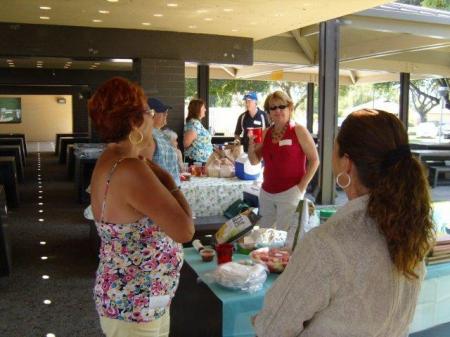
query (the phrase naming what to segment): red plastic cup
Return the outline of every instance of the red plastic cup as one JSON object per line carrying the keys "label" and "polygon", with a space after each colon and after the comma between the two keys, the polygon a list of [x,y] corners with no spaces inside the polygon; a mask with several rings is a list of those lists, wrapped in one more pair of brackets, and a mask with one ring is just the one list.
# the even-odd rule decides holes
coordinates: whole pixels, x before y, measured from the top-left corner
{"label": "red plastic cup", "polygon": [[215,246],[217,255],[217,264],[221,264],[232,261],[233,245],[229,243],[225,243],[223,244],[218,244]]}
{"label": "red plastic cup", "polygon": [[257,143],[261,143],[262,141],[262,128],[247,128],[248,134],[248,136],[254,136],[254,142]]}

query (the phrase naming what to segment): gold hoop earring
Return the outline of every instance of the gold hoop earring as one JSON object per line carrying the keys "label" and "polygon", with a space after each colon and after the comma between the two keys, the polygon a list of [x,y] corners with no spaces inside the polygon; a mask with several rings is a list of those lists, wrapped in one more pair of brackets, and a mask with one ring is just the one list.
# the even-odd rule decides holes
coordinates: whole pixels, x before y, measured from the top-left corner
{"label": "gold hoop earring", "polygon": [[139,134],[139,140],[137,140],[133,139],[132,135],[134,131],[133,129],[132,133],[131,131],[128,137],[130,142],[130,143],[134,145],[138,145],[138,144],[142,143],[144,137],[141,131],[137,130],[137,131]]}

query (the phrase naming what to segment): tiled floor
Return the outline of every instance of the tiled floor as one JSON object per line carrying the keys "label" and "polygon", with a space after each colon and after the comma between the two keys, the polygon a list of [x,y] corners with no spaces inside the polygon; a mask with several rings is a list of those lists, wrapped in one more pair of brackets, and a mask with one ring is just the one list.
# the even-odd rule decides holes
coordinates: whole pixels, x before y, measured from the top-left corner
{"label": "tiled floor", "polygon": [[32,153],[41,152],[54,152],[55,150],[55,146],[54,142],[50,141],[46,141],[48,142],[27,142],[27,151]]}

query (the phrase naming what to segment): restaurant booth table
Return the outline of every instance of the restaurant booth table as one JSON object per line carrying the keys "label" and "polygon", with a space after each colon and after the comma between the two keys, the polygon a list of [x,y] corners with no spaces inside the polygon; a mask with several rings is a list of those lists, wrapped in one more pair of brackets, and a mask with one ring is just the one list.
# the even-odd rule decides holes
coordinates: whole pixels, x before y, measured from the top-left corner
{"label": "restaurant booth table", "polygon": [[[207,281],[205,277],[205,273],[212,271],[218,266],[215,259],[210,262],[203,262],[200,256],[194,248],[184,248],[185,261],[180,282],[180,287],[172,305],[172,319],[171,336],[181,336],[202,337],[206,336],[223,337],[254,337],[255,333],[251,324],[251,318],[261,310],[266,293],[278,276],[278,274],[269,274],[262,290],[252,293],[229,289],[221,286],[216,283]],[[450,321],[450,263],[439,264],[427,266],[427,273],[420,292],[414,318],[410,328],[411,333],[427,329]],[[233,254],[233,261],[248,259],[249,255]],[[180,320],[182,311],[185,321]],[[181,324],[184,330],[177,330]],[[188,278],[192,278],[189,285]]]}

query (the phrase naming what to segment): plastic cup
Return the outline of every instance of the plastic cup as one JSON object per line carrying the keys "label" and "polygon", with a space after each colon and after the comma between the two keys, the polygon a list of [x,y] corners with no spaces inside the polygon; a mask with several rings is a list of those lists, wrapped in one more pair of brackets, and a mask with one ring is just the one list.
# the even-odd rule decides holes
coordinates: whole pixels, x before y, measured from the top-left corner
{"label": "plastic cup", "polygon": [[247,133],[249,137],[252,136],[254,136],[254,143],[261,143],[262,141],[262,128],[247,128]]}
{"label": "plastic cup", "polygon": [[222,244],[218,244],[215,246],[217,255],[217,263],[220,264],[226,263],[232,261],[233,245],[229,243],[226,243]]}

